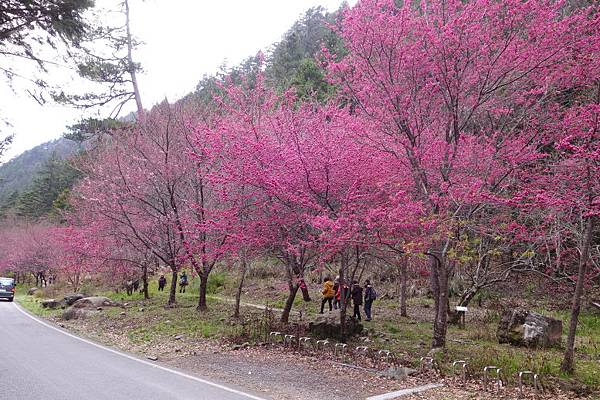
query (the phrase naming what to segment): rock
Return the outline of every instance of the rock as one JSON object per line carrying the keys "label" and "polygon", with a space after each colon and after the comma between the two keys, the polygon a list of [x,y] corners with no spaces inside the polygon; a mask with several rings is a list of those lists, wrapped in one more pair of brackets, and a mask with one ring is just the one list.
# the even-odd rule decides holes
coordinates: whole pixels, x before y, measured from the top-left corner
{"label": "rock", "polygon": [[232,346],[232,350],[240,350],[242,349],[242,345],[240,344],[235,344]]}
{"label": "rock", "polygon": [[386,370],[380,373],[379,376],[393,379],[398,380],[403,380],[410,376],[416,374],[417,370],[405,367],[391,367]]}
{"label": "rock", "polygon": [[176,340],[181,340],[183,337],[183,335],[177,335],[173,338]]}
{"label": "rock", "polygon": [[504,311],[497,332],[497,337],[500,343],[507,343],[518,346],[547,348],[560,345],[562,333],[562,321],[533,312],[520,309],[513,309]]}
{"label": "rock", "polygon": [[41,304],[43,308],[55,309],[59,307],[61,303],[53,299],[42,300]]}
{"label": "rock", "polygon": [[143,312],[144,310],[144,308],[142,307],[138,309],[139,312]]}
{"label": "rock", "polygon": [[95,311],[82,308],[76,308],[72,306],[72,307],[67,308],[63,313],[61,317],[63,320],[84,319],[95,313]]}
{"label": "rock", "polygon": [[437,347],[429,350],[427,354],[427,357],[433,358],[435,359],[438,353],[443,353],[444,350],[441,348]]}
{"label": "rock", "polygon": [[97,307],[96,309],[97,311],[101,311],[104,309],[101,307]]}
{"label": "rock", "polygon": [[64,303],[69,306],[73,305],[76,301],[82,299],[86,297],[83,294],[79,293],[74,293],[72,294],[66,295],[64,298]]}
{"label": "rock", "polygon": [[30,288],[27,292],[27,295],[33,295],[40,289],[36,287],[32,287],[34,288]]}
{"label": "rock", "polygon": [[122,316],[126,316],[126,312],[121,312],[120,315]]}
{"label": "rock", "polygon": [[339,309],[328,313],[318,315],[313,322],[309,323],[309,330],[312,335],[320,339],[335,338],[333,339],[343,340],[350,336],[359,334],[363,331],[363,327],[359,322],[352,318],[346,317],[345,335],[341,335],[341,327],[340,314]]}
{"label": "rock", "polygon": [[177,353],[181,352],[181,348],[176,348],[175,351]]}
{"label": "rock", "polygon": [[73,307],[78,308],[88,308],[109,307],[115,307],[120,306],[120,304],[111,300],[110,298],[99,296],[94,297],[88,297],[77,300],[73,305]]}
{"label": "rock", "polygon": [[159,358],[155,355],[147,355],[147,359],[151,360],[152,361],[157,361],[158,359]]}

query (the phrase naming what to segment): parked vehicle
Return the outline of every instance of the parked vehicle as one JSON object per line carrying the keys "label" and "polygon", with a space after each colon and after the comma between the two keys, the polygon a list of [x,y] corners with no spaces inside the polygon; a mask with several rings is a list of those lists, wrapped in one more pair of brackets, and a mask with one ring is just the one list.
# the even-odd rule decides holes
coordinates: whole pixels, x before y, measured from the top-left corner
{"label": "parked vehicle", "polygon": [[10,278],[8,278],[0,277],[0,299],[5,298],[7,298],[11,303],[14,299],[15,291],[15,283],[14,279]]}

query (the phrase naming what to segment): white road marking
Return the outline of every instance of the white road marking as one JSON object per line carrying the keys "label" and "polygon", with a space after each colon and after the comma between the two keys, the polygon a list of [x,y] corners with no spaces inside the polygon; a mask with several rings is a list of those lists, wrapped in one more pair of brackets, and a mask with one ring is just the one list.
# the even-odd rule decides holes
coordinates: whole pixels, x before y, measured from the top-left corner
{"label": "white road marking", "polygon": [[418,393],[443,386],[442,384],[428,384],[422,386],[411,388],[401,390],[380,395],[369,397],[365,400],[388,400],[397,398],[403,396],[410,395]]}
{"label": "white road marking", "polygon": [[142,360],[127,354],[104,346],[83,338],[77,336],[62,330],[45,322],[23,310],[20,305],[13,303],[17,309],[19,311],[26,316],[48,328],[52,329],[65,335],[88,344],[112,353],[143,364],[195,381],[207,385],[235,394],[246,397],[253,400],[267,400],[267,399],[248,394],[235,389],[231,388],[205,380],[188,374],[165,367],[148,361]]}

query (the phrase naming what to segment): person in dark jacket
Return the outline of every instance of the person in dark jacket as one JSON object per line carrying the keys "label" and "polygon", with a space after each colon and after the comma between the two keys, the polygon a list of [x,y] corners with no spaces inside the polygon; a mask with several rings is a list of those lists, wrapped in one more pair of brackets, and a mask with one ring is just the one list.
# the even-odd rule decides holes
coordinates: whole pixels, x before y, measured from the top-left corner
{"label": "person in dark jacket", "polygon": [[158,281],[158,290],[160,291],[164,291],[164,289],[167,283],[167,280],[164,275],[161,275]]}
{"label": "person in dark jacket", "polygon": [[361,320],[360,307],[362,304],[363,292],[363,288],[359,285],[357,281],[354,281],[353,284],[351,294],[352,299],[354,307],[354,312],[353,317],[357,319],[359,321]]}
{"label": "person in dark jacket", "polygon": [[364,303],[364,309],[366,316],[366,321],[371,321],[372,316],[371,311],[373,301],[376,299],[377,295],[369,280],[365,280],[366,286],[365,285]]}
{"label": "person in dark jacket", "polygon": [[180,278],[179,283],[180,288],[179,293],[185,293],[186,288],[188,284],[188,277],[185,271],[181,274]]}

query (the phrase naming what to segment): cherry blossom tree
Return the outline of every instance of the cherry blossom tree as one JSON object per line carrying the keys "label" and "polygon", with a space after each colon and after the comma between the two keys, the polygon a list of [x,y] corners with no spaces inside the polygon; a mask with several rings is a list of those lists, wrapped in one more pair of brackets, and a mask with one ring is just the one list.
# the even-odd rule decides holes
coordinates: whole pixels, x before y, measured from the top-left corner
{"label": "cherry blossom tree", "polygon": [[351,110],[364,118],[363,140],[396,158],[398,175],[405,174],[411,178],[411,191],[403,204],[419,203],[426,210],[427,220],[438,225],[429,240],[427,253],[431,256],[431,280],[435,303],[433,347],[444,347],[447,327],[449,255],[456,243],[454,234],[460,226],[460,221],[485,211],[489,196],[502,191],[515,173],[537,157],[534,144],[539,142],[541,131],[535,128],[540,108],[553,92],[551,83],[573,51],[578,51],[581,39],[592,26],[587,9],[577,9],[565,16],[561,2],[547,1],[532,2],[479,0],[470,2],[452,1],[433,1],[414,6],[409,1],[402,6],[391,0],[363,0],[347,12],[340,32],[349,54],[338,62],[334,54],[328,56],[331,79],[341,87],[346,98],[350,98]]}

